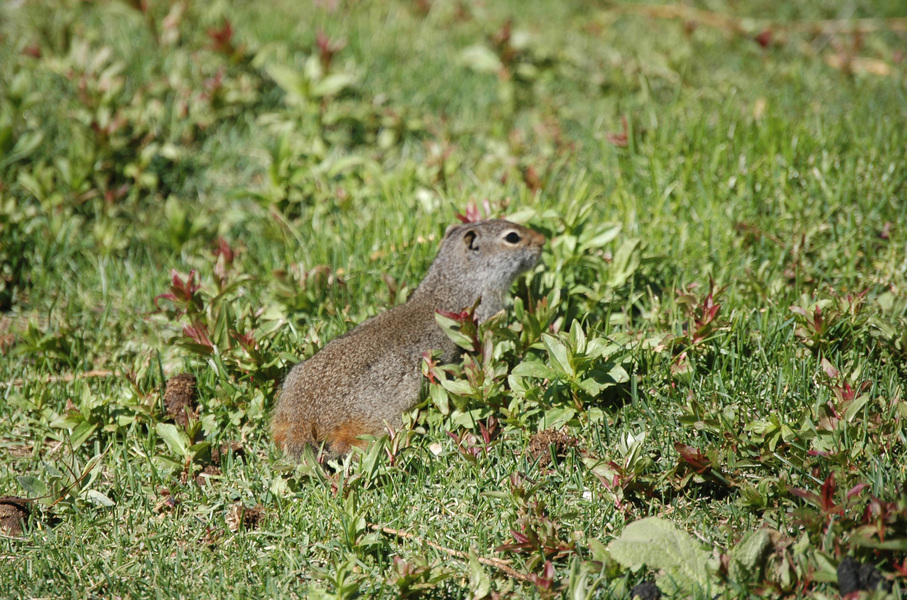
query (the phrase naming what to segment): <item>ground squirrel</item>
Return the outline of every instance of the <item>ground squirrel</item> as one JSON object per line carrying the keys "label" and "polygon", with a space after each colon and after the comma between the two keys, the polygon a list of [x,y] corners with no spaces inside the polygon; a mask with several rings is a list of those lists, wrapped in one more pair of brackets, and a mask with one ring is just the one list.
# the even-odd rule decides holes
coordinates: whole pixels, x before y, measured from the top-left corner
{"label": "ground squirrel", "polygon": [[272,432],[276,443],[294,457],[299,457],[308,444],[316,453],[323,444],[326,456],[336,456],[347,453],[352,445],[363,445],[358,435],[383,435],[387,424],[399,427],[403,413],[418,403],[421,389],[421,362],[426,351],[441,350],[443,362],[455,361],[461,352],[436,323],[435,312],[439,310],[455,312],[471,306],[481,297],[475,316],[481,322],[503,310],[506,296],[515,278],[536,265],[545,241],[542,234],[505,220],[487,220],[448,227],[440,249],[426,276],[407,302],[367,320],[346,334],[333,340],[309,359],[295,366],[285,380],[272,420]]}

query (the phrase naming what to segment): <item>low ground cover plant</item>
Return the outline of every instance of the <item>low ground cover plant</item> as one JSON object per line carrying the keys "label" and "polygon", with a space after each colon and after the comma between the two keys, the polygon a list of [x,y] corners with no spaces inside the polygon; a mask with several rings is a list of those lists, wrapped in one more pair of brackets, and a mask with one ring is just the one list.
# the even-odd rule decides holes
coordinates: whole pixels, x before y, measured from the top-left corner
{"label": "low ground cover plant", "polygon": [[[304,597],[779,598],[900,597],[907,585],[907,400],[907,202],[904,16],[895,3],[746,6],[730,2],[695,5],[411,1],[242,3],[41,0],[0,7],[0,597]],[[426,271],[448,224],[487,216],[523,222],[549,239],[540,264],[515,284],[511,310],[478,326],[467,306],[438,320],[467,352],[457,365],[425,359],[425,401],[405,417],[406,426],[333,463],[288,461],[267,438],[269,414],[287,369],[354,325],[408,298]]]}

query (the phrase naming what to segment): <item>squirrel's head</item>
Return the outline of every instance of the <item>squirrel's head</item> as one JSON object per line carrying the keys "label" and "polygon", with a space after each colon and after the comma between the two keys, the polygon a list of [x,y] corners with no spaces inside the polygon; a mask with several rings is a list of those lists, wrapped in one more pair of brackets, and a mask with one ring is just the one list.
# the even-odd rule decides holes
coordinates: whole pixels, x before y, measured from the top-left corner
{"label": "squirrel's head", "polygon": [[501,219],[493,219],[452,226],[446,230],[441,248],[434,263],[446,271],[446,275],[464,276],[474,290],[482,294],[500,295],[507,292],[516,277],[530,269],[537,263],[546,240],[542,234],[517,224]]}

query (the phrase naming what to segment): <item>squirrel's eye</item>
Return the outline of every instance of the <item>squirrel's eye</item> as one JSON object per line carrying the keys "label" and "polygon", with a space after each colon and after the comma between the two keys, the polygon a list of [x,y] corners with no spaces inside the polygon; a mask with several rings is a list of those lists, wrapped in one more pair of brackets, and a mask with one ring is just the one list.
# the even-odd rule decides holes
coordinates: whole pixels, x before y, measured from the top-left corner
{"label": "squirrel's eye", "polygon": [[515,232],[510,232],[505,236],[505,240],[509,243],[514,244],[518,243],[521,239],[520,235]]}

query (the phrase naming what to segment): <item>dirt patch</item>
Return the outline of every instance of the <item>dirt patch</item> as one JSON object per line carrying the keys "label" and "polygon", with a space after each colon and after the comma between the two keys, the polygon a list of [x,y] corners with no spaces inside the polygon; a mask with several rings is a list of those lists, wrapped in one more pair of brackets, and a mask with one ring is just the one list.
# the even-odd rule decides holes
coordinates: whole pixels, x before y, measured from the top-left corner
{"label": "dirt patch", "polygon": [[167,381],[164,394],[165,408],[167,414],[178,425],[185,426],[190,418],[193,419],[197,418],[197,392],[196,388],[197,380],[193,374],[182,373],[173,377]]}
{"label": "dirt patch", "polygon": [[531,437],[529,444],[527,448],[527,452],[533,460],[537,459],[540,467],[547,466],[551,461],[552,453],[550,449],[553,445],[554,449],[553,454],[558,457],[564,457],[570,448],[576,447],[579,443],[578,439],[562,431],[548,429],[537,433]]}
{"label": "dirt patch", "polygon": [[211,462],[215,464],[220,463],[221,458],[229,453],[231,453],[237,458],[246,456],[243,444],[241,442],[231,441],[212,448],[211,453]]}
{"label": "dirt patch", "polygon": [[263,519],[264,513],[264,508],[260,503],[251,508],[245,506],[241,503],[236,503],[230,508],[226,517],[227,524],[231,531],[235,532],[241,529],[248,531],[257,529]]}
{"label": "dirt patch", "polygon": [[28,501],[24,499],[15,497],[0,497],[0,532],[10,536],[22,536],[24,533],[24,527],[30,514],[30,509]]}
{"label": "dirt patch", "polygon": [[168,488],[161,488],[159,491],[159,500],[155,503],[154,512],[160,515],[167,514],[171,514],[179,505],[181,501],[178,497],[173,495]]}
{"label": "dirt patch", "polygon": [[197,474],[195,478],[196,484],[200,487],[214,485],[216,480],[220,478],[222,472],[220,468],[213,465],[208,465]]}

